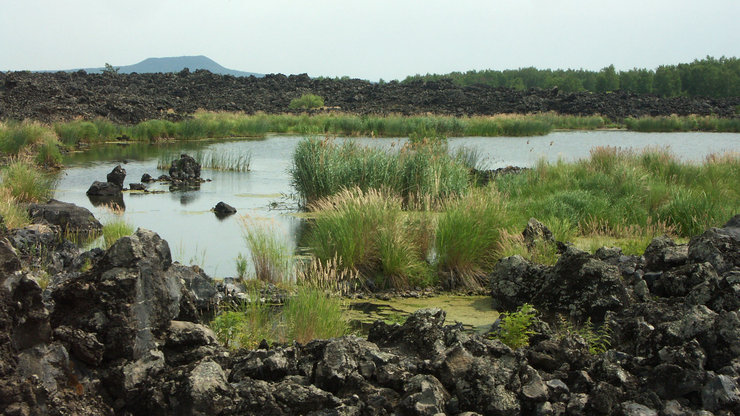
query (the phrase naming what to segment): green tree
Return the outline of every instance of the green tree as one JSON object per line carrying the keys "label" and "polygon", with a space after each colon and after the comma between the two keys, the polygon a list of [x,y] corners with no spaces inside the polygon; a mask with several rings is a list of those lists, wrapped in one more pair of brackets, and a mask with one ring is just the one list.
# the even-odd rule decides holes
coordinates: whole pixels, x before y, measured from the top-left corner
{"label": "green tree", "polygon": [[654,92],[662,96],[669,97],[676,96],[681,93],[681,79],[678,70],[675,66],[661,66],[655,71],[654,84]]}
{"label": "green tree", "polygon": [[605,92],[614,91],[619,89],[619,78],[613,65],[608,66],[610,67],[604,67],[599,73],[596,79],[596,87],[595,85],[596,92]]}

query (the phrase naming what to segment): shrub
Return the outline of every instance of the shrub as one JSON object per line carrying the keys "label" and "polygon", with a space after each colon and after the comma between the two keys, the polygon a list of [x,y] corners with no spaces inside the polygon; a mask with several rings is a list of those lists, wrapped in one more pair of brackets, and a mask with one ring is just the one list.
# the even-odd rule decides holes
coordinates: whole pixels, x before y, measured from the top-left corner
{"label": "shrub", "polygon": [[294,110],[297,109],[313,109],[320,108],[324,106],[324,102],[323,98],[317,95],[313,94],[304,94],[299,98],[292,99],[289,105],[289,108]]}
{"label": "shrub", "polygon": [[506,313],[500,320],[498,333],[494,334],[494,337],[500,340],[509,347],[515,349],[529,345],[529,337],[535,333],[530,328],[534,321],[537,312],[531,304],[526,303],[517,308],[516,312]]}

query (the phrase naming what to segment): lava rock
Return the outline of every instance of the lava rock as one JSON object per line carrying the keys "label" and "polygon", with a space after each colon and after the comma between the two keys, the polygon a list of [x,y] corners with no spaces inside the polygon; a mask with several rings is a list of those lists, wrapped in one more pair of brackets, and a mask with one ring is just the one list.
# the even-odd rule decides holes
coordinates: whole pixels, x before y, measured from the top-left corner
{"label": "lava rock", "polygon": [[106,178],[107,182],[116,185],[119,189],[123,189],[124,181],[126,174],[126,170],[119,165],[118,165],[109,173],[108,173]]}
{"label": "lava rock", "polygon": [[237,210],[233,207],[229,205],[222,201],[217,203],[213,210],[216,215],[220,217],[225,217],[233,214],[237,212]]}
{"label": "lava rock", "polygon": [[94,181],[86,192],[87,196],[114,196],[120,194],[123,188],[115,184],[110,182],[106,182]]}
{"label": "lava rock", "polygon": [[62,233],[73,235],[87,235],[102,231],[102,225],[93,215],[90,211],[85,208],[52,199],[44,204],[30,204],[28,208],[28,212],[32,222],[56,225],[60,227]]}

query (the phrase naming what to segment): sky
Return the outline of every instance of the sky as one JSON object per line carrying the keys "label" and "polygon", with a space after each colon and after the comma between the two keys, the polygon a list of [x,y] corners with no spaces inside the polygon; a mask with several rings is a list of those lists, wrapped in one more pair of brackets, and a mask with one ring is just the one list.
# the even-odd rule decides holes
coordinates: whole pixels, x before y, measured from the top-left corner
{"label": "sky", "polygon": [[613,63],[618,71],[689,62],[709,56],[740,56],[740,0],[481,0],[310,0],[254,0],[0,0],[0,71],[47,70],[130,65],[151,57],[204,55],[230,69],[262,73],[276,73],[391,80],[417,74],[490,69],[500,70],[524,67],[598,70]]}

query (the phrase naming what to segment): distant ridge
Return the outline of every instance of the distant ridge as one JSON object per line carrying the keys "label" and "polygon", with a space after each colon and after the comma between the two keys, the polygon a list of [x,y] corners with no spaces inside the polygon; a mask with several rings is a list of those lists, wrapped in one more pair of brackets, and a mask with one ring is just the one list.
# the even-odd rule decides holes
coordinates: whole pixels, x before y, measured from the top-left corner
{"label": "distant ridge", "polygon": [[[164,57],[160,58],[148,58],[136,64],[123,66],[113,66],[119,69],[119,73],[175,73],[187,68],[192,72],[201,69],[207,70],[215,74],[238,76],[249,76],[262,77],[264,74],[227,69],[206,56],[200,55],[198,56]],[[101,67],[99,68],[81,68],[88,73],[100,73],[105,69]],[[80,69],[65,70],[65,72],[74,72]],[[42,72],[51,72],[49,71],[39,71]]]}

